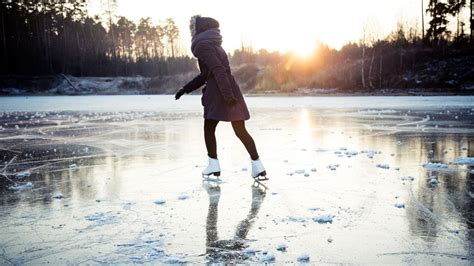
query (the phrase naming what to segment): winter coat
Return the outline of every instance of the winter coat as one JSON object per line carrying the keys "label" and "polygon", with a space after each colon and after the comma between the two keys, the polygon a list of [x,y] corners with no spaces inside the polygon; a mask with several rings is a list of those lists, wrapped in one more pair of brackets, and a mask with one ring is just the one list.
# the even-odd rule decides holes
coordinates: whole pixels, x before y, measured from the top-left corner
{"label": "winter coat", "polygon": [[200,71],[201,73],[183,87],[186,93],[192,92],[204,85],[201,101],[204,108],[204,118],[222,121],[229,121],[248,120],[250,115],[243,96],[239,87],[231,73],[227,54],[221,46],[222,38],[218,28],[212,28],[198,34],[193,37],[191,49],[193,54],[197,57]]}

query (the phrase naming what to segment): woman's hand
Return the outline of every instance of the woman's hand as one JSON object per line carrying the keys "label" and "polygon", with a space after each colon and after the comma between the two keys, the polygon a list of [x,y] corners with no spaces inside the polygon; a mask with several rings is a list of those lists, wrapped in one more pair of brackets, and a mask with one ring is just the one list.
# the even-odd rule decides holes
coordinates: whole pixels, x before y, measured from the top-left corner
{"label": "woman's hand", "polygon": [[178,100],[185,92],[186,91],[182,88],[178,90],[175,95],[175,100]]}

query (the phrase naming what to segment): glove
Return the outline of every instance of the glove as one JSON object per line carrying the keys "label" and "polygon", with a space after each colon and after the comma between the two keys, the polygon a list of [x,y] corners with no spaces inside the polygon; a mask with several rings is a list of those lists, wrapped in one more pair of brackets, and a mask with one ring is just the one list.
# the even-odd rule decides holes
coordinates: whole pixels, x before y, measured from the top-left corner
{"label": "glove", "polygon": [[238,100],[234,97],[230,97],[232,98],[229,98],[225,100],[227,104],[227,105],[232,106],[236,105],[238,102]]}
{"label": "glove", "polygon": [[175,100],[178,100],[185,92],[186,91],[182,88],[178,90],[175,95]]}

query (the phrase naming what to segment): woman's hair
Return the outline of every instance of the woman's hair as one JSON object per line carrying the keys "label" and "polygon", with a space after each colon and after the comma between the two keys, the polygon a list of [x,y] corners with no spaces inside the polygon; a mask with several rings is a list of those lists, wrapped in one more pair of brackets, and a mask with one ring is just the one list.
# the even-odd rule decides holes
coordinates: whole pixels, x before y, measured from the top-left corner
{"label": "woman's hair", "polygon": [[196,27],[196,21],[198,17],[202,17],[199,15],[195,15],[191,17],[189,27],[192,37],[194,37],[195,36],[197,32]]}

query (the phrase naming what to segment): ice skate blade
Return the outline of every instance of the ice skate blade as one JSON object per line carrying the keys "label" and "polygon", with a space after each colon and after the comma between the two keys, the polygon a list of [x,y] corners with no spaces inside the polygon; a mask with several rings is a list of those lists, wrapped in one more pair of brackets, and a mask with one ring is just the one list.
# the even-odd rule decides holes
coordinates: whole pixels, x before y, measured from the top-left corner
{"label": "ice skate blade", "polygon": [[256,179],[254,179],[254,181],[252,185],[253,187],[258,188],[263,187],[265,192],[267,189],[268,191],[268,187],[262,182]]}
{"label": "ice skate blade", "polygon": [[220,172],[211,172],[213,173],[206,174],[202,173],[203,178],[205,176],[209,177],[209,176],[213,175],[218,178],[220,176]]}
{"label": "ice skate blade", "polygon": [[205,175],[203,174],[202,176],[203,182],[219,183],[222,183],[222,181],[219,177],[219,175],[212,177],[210,176],[212,175]]}

